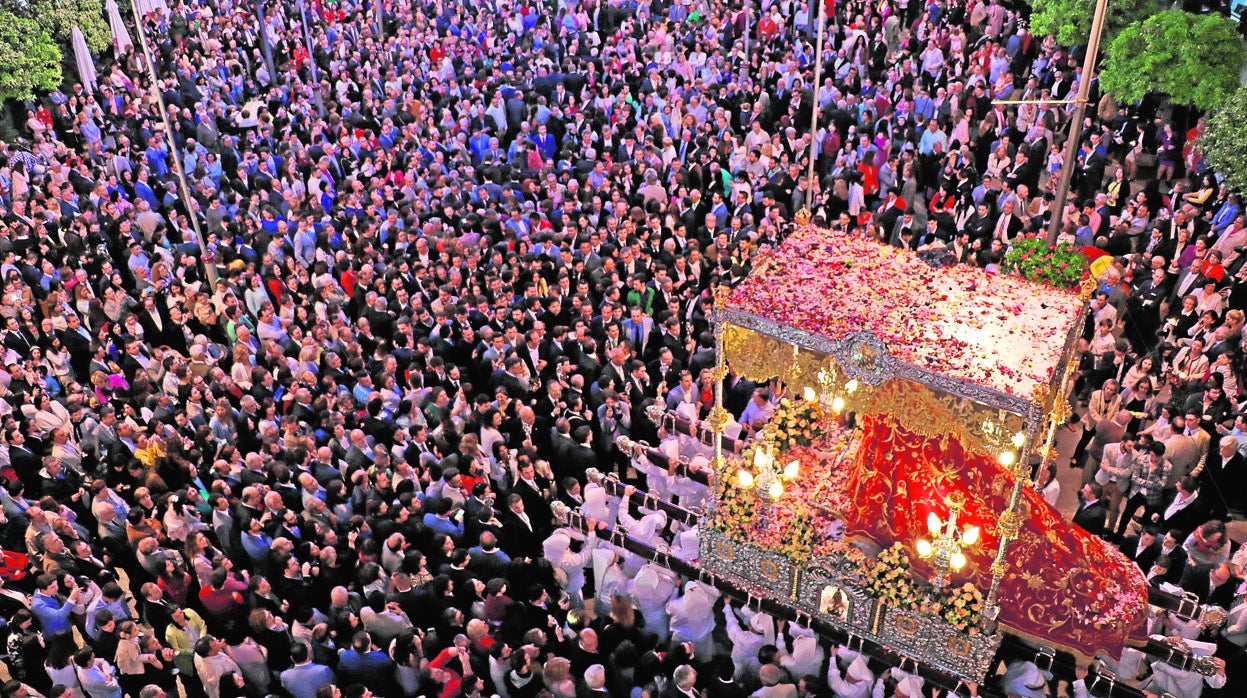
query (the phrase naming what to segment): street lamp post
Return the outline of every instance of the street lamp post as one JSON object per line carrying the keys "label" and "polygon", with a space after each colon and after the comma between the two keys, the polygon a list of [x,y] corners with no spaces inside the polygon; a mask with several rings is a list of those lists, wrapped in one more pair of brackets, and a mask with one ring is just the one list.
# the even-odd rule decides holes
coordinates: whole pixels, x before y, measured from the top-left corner
{"label": "street lamp post", "polygon": [[276,67],[272,56],[272,52],[268,34],[268,29],[266,19],[264,12],[263,0],[253,0],[253,10],[258,22],[258,36],[261,46],[262,55],[267,69],[270,75],[270,80],[277,81],[277,76]]}
{"label": "street lamp post", "polygon": [[313,47],[310,37],[310,31],[308,26],[311,13],[307,12],[304,0],[297,0],[296,7],[300,17],[300,25],[308,57],[309,67],[309,77],[315,105],[320,116],[324,118],[325,112],[324,103],[320,84],[318,68],[313,52]]}
{"label": "street lamp post", "polygon": [[159,82],[154,59],[149,47],[143,26],[141,14],[137,6],[137,0],[130,0],[132,11],[134,15],[139,43],[148,69],[153,91],[157,100],[165,136],[168,141],[174,171],[178,180],[180,193],[200,251],[199,258],[209,282],[214,288],[217,280],[216,262],[210,263],[204,260],[208,250],[194,206],[194,202],[187,182],[171,125],[168,119],[167,108]]}
{"label": "street lamp post", "polygon": [[1061,231],[1063,215],[1071,184],[1081,136],[1082,125],[1093,79],[1101,40],[1107,7],[1107,0],[1097,0],[1079,87],[1074,104],[1073,120],[1070,127],[1060,174],[1059,185],[1054,194],[1054,202],[1046,238],[1049,245],[1055,245]]}
{"label": "street lamp post", "polygon": [[[818,3],[817,20],[816,49],[814,59],[814,69],[812,94],[813,98],[810,132],[809,157],[807,180],[809,184],[809,196],[812,197],[815,190],[815,174],[816,160],[815,153],[817,145],[818,126],[820,114],[820,97],[822,58],[825,23],[825,14],[826,0],[814,0]],[[812,211],[811,201],[806,201],[804,208]]]}
{"label": "street lamp post", "polygon": [[750,25],[752,2],[746,1],[743,8],[744,16],[743,38],[744,42],[744,58],[747,71],[748,70],[750,54]]}

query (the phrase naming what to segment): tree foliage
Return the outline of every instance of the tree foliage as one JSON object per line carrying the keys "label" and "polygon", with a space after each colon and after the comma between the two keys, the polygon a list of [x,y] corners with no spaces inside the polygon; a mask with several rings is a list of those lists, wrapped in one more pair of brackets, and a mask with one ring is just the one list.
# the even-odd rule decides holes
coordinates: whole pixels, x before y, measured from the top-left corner
{"label": "tree foliage", "polygon": [[[1031,31],[1038,36],[1053,34],[1059,43],[1066,45],[1087,45],[1097,0],[1032,0],[1033,11],[1030,22]],[[1108,4],[1105,22],[1104,43],[1110,41],[1126,27],[1135,22],[1144,20],[1157,12],[1158,8],[1156,0],[1111,0]]]}
{"label": "tree foliage", "polygon": [[34,20],[55,39],[69,45],[72,28],[77,25],[83,33],[89,49],[94,53],[99,53],[109,48],[112,44],[111,30],[104,13],[102,0],[23,0],[17,4],[24,16]]}
{"label": "tree foliage", "polygon": [[61,84],[61,51],[56,42],[35,21],[15,16],[8,11],[0,10],[0,100],[11,98],[26,99],[33,97],[37,92],[54,90]]}
{"label": "tree foliage", "polygon": [[1206,131],[1196,145],[1209,166],[1224,177],[1226,184],[1236,192],[1247,192],[1247,150],[1244,146],[1247,142],[1247,87],[1241,87],[1208,119]]}
{"label": "tree foliage", "polygon": [[1179,10],[1166,10],[1127,27],[1108,45],[1100,85],[1121,101],[1134,102],[1153,92],[1165,93],[1176,103],[1193,105],[1202,110],[1215,110],[1237,89],[1247,50],[1232,21],[1219,15],[1196,15]]}

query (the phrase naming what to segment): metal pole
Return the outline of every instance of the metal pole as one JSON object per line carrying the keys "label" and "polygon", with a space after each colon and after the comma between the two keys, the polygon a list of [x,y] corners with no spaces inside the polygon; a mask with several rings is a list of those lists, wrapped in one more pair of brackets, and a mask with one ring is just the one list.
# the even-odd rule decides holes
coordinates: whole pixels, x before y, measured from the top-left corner
{"label": "metal pole", "polygon": [[129,0],[134,14],[138,38],[148,68],[153,90],[157,99],[162,123],[172,157],[174,169],[178,179],[181,196],[197,242],[200,249],[199,259],[204,268],[206,276],[210,284],[215,287],[217,276],[215,263],[210,264],[203,258],[208,250],[193,204],[193,199],[182,166],[181,158],[167,114],[167,109],[160,86],[153,56],[150,52],[142,22],[142,16],[137,6],[137,0]]}
{"label": "metal pole", "polygon": [[1097,0],[1096,6],[1077,96],[1062,165],[1060,182],[1055,192],[1054,202],[1047,234],[1047,243],[1054,246],[1061,231],[1062,220],[1076,162],[1082,126],[1091,85],[1093,80],[1103,29],[1107,6],[1107,0]]}
{"label": "metal pole", "polygon": [[[810,133],[809,158],[807,178],[809,186],[808,197],[812,199],[814,195],[816,184],[815,174],[817,137],[820,108],[821,71],[825,21],[826,0],[815,0],[818,4],[816,50],[814,60],[814,83],[812,92],[813,98]],[[804,206],[807,211],[812,211],[811,201],[807,200]]]}
{"label": "metal pole", "polygon": [[377,37],[379,42],[383,41],[385,31],[384,26],[384,7],[383,0],[374,0],[374,4],[376,11]]}
{"label": "metal pole", "polygon": [[297,7],[300,17],[300,24],[309,61],[309,74],[314,101],[319,115],[324,118],[325,110],[318,72],[318,67],[315,60],[308,26],[310,13],[307,12],[304,0],[298,0]]}
{"label": "metal pole", "polygon": [[728,287],[720,285],[715,291],[712,317],[715,346],[715,365],[713,372],[715,405],[710,412],[706,421],[712,432],[714,453],[712,466],[716,479],[716,486],[728,482],[731,476],[728,470],[723,448],[724,431],[729,419],[729,414],[723,405],[727,370],[724,342],[724,332],[726,321],[724,314],[728,292]]}
{"label": "metal pole", "polygon": [[272,56],[263,4],[263,0],[253,0],[253,7],[254,13],[258,21],[258,36],[261,46],[262,55],[264,59],[266,67],[270,75],[270,79],[274,84],[278,78],[276,67]]}
{"label": "metal pole", "polygon": [[743,30],[744,48],[744,56],[746,73],[748,71],[750,54],[750,42],[749,44],[750,31],[751,2],[746,1],[744,5],[744,26]]}

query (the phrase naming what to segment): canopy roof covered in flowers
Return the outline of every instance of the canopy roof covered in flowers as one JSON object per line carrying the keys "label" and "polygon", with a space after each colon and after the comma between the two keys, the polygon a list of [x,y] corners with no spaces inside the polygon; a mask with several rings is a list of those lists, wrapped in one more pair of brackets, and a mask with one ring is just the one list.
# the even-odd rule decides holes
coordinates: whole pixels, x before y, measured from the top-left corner
{"label": "canopy roof covered in flowers", "polygon": [[882,340],[892,357],[925,373],[937,375],[1028,402],[1039,387],[1052,387],[1084,303],[1077,293],[963,265],[935,267],[913,252],[802,225],[779,248],[759,257],[752,274],[727,298],[729,320],[743,313],[832,342],[864,329]]}
{"label": "canopy roof covered in flowers", "polygon": [[[858,438],[848,441],[841,429],[828,427],[823,438],[804,443],[804,422],[777,426],[784,452],[774,457],[782,464],[796,459],[803,480],[827,483],[822,489],[788,482],[789,492],[762,517],[756,516],[757,495],[744,484],[733,489],[724,476],[716,493],[714,530],[802,563],[818,564],[831,550],[823,515],[832,511],[849,536],[881,546],[913,551],[930,515],[948,516],[948,497],[960,496],[964,521],[981,527],[980,542],[966,551],[967,566],[953,575],[954,585],[970,581],[981,591],[998,581],[1000,625],[1010,632],[1089,657],[1103,651],[1117,657],[1126,646],[1145,639],[1147,586],[1139,570],[1115,549],[1066,521],[1032,489],[1027,489],[1026,451],[1045,442],[1039,426],[1046,422],[1049,444],[1060,417],[1056,409],[1085,304],[1076,292],[960,265],[935,266],[916,253],[800,225],[778,249],[760,257],[751,276],[728,296],[718,314],[725,360],[734,372],[755,380],[778,376],[807,400],[852,410],[863,427]],[[912,558],[923,577],[936,572],[930,563]],[[993,564],[1000,549],[1008,553],[999,567]],[[790,414],[782,402],[776,414]]]}

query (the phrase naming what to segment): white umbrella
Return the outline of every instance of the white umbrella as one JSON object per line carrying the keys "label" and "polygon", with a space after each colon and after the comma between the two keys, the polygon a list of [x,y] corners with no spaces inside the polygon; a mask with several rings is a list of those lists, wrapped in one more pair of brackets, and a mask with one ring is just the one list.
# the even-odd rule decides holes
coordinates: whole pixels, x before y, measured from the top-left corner
{"label": "white umbrella", "polygon": [[78,26],[73,26],[71,33],[71,42],[75,56],[78,74],[83,87],[90,91],[94,91],[97,85],[97,75],[94,60],[87,46],[84,35]]}
{"label": "white umbrella", "polygon": [[168,14],[169,10],[165,0],[136,0],[136,4],[141,15],[145,16],[159,10],[163,14]]}
{"label": "white umbrella", "polygon": [[106,0],[105,7],[109,22],[113,39],[113,43],[116,54],[119,57],[124,54],[126,50],[132,47],[133,43],[128,33],[128,31],[115,0]]}

